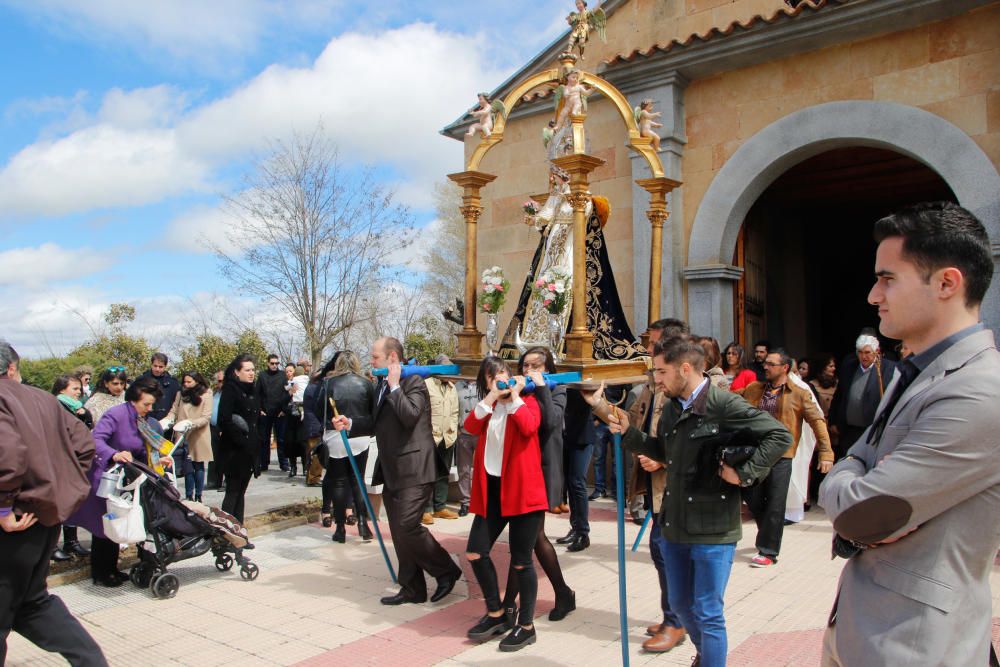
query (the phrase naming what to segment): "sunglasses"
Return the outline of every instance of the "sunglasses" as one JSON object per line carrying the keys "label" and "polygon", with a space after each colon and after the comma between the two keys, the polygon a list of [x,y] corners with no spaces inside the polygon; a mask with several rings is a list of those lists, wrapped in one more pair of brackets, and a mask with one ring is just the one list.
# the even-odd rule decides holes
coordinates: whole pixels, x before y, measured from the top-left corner
{"label": "sunglasses", "polygon": [[114,366],[107,369],[110,372],[114,373],[121,372],[125,372],[126,368],[122,366]]}

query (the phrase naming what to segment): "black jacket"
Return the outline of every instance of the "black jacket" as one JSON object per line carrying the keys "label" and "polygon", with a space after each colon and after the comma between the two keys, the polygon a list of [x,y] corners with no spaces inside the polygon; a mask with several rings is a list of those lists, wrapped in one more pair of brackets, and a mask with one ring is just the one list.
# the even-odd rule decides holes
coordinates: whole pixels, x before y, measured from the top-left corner
{"label": "black jacket", "polygon": [[258,375],[257,383],[262,409],[269,415],[273,417],[283,410],[290,400],[290,394],[285,388],[288,381],[283,370],[272,371],[268,369]]}
{"label": "black jacket", "polygon": [[[847,426],[847,406],[849,393],[854,376],[861,364],[855,356],[845,361],[838,370],[838,385],[831,403],[828,419],[828,423],[836,426],[843,431]],[[862,398],[863,406],[863,414],[866,425],[870,425],[874,421],[875,413],[881,399],[877,381],[869,381],[866,385]],[[880,359],[883,390],[888,387],[896,364],[890,360]],[[872,369],[869,373],[874,373],[876,369]],[[875,379],[873,374],[869,379]]]}
{"label": "black jacket", "polygon": [[596,441],[596,432],[590,407],[584,400],[578,390],[567,391],[567,399],[565,405],[565,414],[563,438],[564,447],[583,447],[592,444]]}
{"label": "black jacket", "polygon": [[[374,413],[374,427],[379,451],[373,475],[373,484],[384,483],[392,491],[433,483],[436,479],[435,446],[431,423],[430,399],[425,380],[416,374],[402,379],[399,388],[391,393],[386,386],[381,402],[376,405]],[[349,435],[355,436],[353,429]]]}
{"label": "black jacket", "polygon": [[543,477],[545,481],[549,508],[555,507],[562,502],[564,481],[563,464],[563,426],[567,397],[567,390],[565,386],[559,385],[551,390],[545,385],[536,388],[534,395],[540,407],[542,420],[539,432],[539,440],[541,447]]}
{"label": "black jacket", "polygon": [[258,433],[258,419],[260,415],[261,405],[257,384],[250,385],[226,378],[221,394],[217,423],[220,430],[220,447],[227,458],[235,456],[252,464],[255,471],[259,465],[260,439]]}
{"label": "black jacket", "polygon": [[328,429],[333,415],[328,399],[333,397],[339,414],[352,420],[350,438],[375,435],[374,413],[376,396],[374,384],[362,376],[351,373],[328,378],[324,381],[316,403],[316,413],[321,423]]}
{"label": "black jacket", "polygon": [[322,422],[322,411],[317,417],[318,398],[322,388],[320,382],[311,382],[307,386],[303,396],[301,429],[305,438],[316,438],[321,437],[324,429]]}
{"label": "black jacket", "polygon": [[152,378],[158,383],[164,395],[155,402],[153,407],[148,416],[153,418],[159,421],[165,418],[170,412],[174,403],[177,394],[181,388],[179,382],[167,372],[158,377],[153,375],[151,370],[142,374],[139,378]]}

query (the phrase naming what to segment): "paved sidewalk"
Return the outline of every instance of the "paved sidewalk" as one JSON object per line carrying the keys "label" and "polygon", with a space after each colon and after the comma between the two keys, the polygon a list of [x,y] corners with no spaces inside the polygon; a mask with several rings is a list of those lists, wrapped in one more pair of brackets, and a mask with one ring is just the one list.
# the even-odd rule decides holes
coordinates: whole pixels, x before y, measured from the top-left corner
{"label": "paved sidewalk", "polygon": [[[347,545],[331,543],[331,530],[312,524],[262,536],[250,556],[261,567],[259,580],[243,582],[236,571],[217,573],[210,554],[169,568],[182,580],[175,599],[159,600],[129,584],[117,589],[98,589],[86,581],[53,589],[101,643],[112,665],[317,665],[489,665],[513,658],[498,652],[496,640],[478,646],[465,638],[465,631],[484,613],[481,595],[468,566],[461,557],[472,516],[454,521],[438,520],[431,529],[466,572],[452,594],[440,603],[385,608],[377,599],[393,590],[376,542],[364,544],[350,527]],[[818,665],[821,636],[843,560],[830,560],[830,527],[821,511],[812,511],[803,523],[787,527],[780,564],[768,569],[752,569],[746,564],[753,553],[754,526],[746,523],[727,593],[726,608],[730,647],[729,666]],[[615,539],[614,502],[603,500],[592,503],[592,547],[575,555],[558,549],[567,582],[576,590],[578,609],[558,624],[545,618],[553,603],[552,588],[540,573],[537,643],[515,654],[521,665],[620,665]],[[694,648],[689,642],[666,654],[652,655],[640,651],[645,626],[659,619],[657,579],[645,545],[627,558],[631,664],[689,665]],[[14,667],[64,664],[60,658],[43,652],[13,633],[9,640],[8,664]],[[565,516],[547,515],[547,533],[554,538],[569,530]],[[503,582],[507,565],[506,544],[498,544],[496,562]],[[626,531],[630,545],[639,528],[629,522]],[[993,574],[994,599],[1000,587],[1000,567]]]}

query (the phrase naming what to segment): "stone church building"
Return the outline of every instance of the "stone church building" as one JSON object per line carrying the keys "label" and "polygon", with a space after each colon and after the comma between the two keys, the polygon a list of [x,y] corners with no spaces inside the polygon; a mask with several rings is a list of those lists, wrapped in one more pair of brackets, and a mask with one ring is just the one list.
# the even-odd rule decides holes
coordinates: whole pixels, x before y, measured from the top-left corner
{"label": "stone church building", "polygon": [[[973,0],[606,0],[607,44],[592,36],[580,67],[613,83],[633,106],[650,97],[662,113],[661,156],[666,176],[682,183],[668,198],[670,216],[664,228],[660,315],[687,319],[695,333],[748,343],[764,337],[798,355],[849,350],[861,326],[877,326],[878,316],[865,299],[873,282],[874,244],[870,231],[874,220],[912,202],[953,199],[981,217],[1000,255],[1000,1]],[[499,177],[484,188],[478,236],[478,267],[501,265],[517,290],[538,240],[538,232],[522,223],[522,202],[547,190],[548,165],[541,140],[542,129],[553,116],[553,94],[548,88],[529,92],[511,112],[502,141],[485,158],[480,168]],[[650,233],[646,212],[649,195],[634,182],[650,176],[646,160],[628,148],[625,126],[610,101],[592,96],[586,126],[590,153],[606,160],[591,176],[591,192],[610,199],[612,210],[605,234],[620,296],[635,333],[646,331]],[[536,72],[554,67],[568,40],[568,31],[492,92],[499,98]],[[996,279],[984,305],[984,320],[994,329],[1000,327],[1000,282]],[[464,114],[441,132],[460,141],[473,119]],[[467,158],[480,140],[464,138]]]}

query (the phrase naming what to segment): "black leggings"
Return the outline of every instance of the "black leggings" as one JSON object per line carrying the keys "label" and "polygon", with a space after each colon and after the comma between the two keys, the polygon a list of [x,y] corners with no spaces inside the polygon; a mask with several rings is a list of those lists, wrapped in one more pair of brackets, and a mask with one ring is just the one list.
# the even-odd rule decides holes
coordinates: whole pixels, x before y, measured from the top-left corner
{"label": "black leggings", "polygon": [[95,535],[92,539],[90,561],[92,579],[107,579],[118,572],[118,562],[120,549],[119,545],[105,538],[99,537]]}
{"label": "black leggings", "polygon": [[[343,524],[346,520],[346,509],[352,502],[357,516],[362,519],[367,516],[363,497],[356,478],[351,467],[349,460],[346,456],[342,458],[330,457],[327,462],[326,474],[323,479],[323,506],[322,511],[326,513],[333,509],[334,519],[337,524]],[[354,456],[359,471],[363,476],[367,463],[368,449]]]}
{"label": "black leggings", "polygon": [[238,455],[233,455],[225,470],[225,493],[221,509],[232,515],[242,524],[244,520],[244,514],[245,494],[253,473],[252,463],[248,458]]}
{"label": "black leggings", "polygon": [[544,511],[540,510],[524,514],[506,517],[501,514],[500,497],[500,478],[487,475],[487,507],[486,518],[476,515],[468,538],[467,553],[478,554],[479,558],[469,559],[483,592],[488,610],[494,612],[502,609],[495,568],[489,556],[491,549],[504,528],[509,525],[509,545],[512,565],[517,575],[520,590],[521,606],[518,621],[522,626],[533,624],[534,609],[537,596],[537,576],[532,559],[532,554],[544,516]]}

